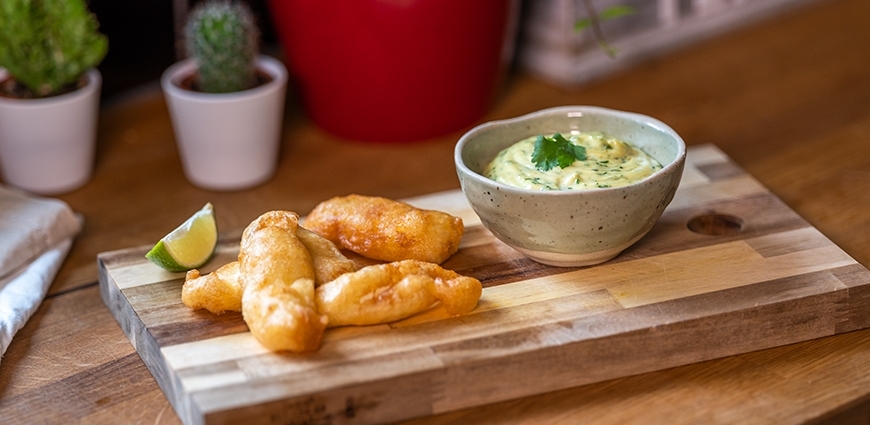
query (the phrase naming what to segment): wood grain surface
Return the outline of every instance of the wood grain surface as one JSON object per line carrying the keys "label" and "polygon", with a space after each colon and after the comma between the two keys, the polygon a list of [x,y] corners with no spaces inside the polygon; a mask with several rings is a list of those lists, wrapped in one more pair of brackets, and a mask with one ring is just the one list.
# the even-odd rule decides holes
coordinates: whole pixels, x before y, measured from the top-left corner
{"label": "wood grain surface", "polygon": [[[443,266],[480,279],[485,288],[478,307],[470,314],[451,318],[439,307],[389,325],[329,329],[319,352],[303,355],[268,352],[252,337],[238,312],[218,315],[188,309],[179,298],[184,275],[165,272],[143,258],[148,246],[99,254],[101,296],[183,421],[188,424],[251,423],[380,423],[436,414],[825,337],[870,326],[870,272],[802,218],[713,145],[690,147],[684,179],[672,203],[649,235],[610,262],[586,268],[559,268],[536,264],[497,240],[483,227],[458,190],[407,200],[420,207],[440,209],[462,217],[467,229],[459,250]],[[233,259],[238,252],[238,238],[221,241],[218,257],[203,270],[209,271]]]}

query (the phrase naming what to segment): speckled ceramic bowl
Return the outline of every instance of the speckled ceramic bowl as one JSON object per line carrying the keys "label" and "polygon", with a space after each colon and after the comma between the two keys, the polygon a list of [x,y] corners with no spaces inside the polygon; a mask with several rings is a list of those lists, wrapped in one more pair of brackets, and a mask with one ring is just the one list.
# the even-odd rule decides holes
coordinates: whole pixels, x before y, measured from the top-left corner
{"label": "speckled ceramic bowl", "polygon": [[[660,121],[644,115],[590,106],[567,106],[547,109],[511,119],[490,122],[475,127],[462,136],[456,145],[454,158],[459,179],[465,195],[482,222],[497,238],[536,261],[555,266],[588,266],[608,261],[643,237],[654,225],[673,198],[681,178],[686,156],[685,143],[675,131]],[[514,188],[494,181],[482,175],[484,169],[499,151],[520,140],[541,134],[567,133],[572,131],[603,131],[640,148],[660,162],[663,167],[648,178],[628,186],[602,189],[562,191],[537,191]]]}

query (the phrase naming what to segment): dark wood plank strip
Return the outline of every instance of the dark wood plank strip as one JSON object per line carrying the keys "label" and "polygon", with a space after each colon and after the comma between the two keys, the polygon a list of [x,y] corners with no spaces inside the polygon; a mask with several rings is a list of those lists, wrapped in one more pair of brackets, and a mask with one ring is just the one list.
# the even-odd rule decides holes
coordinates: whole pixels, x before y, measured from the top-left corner
{"label": "dark wood plank strip", "polygon": [[180,278],[168,282],[164,282],[124,289],[123,293],[134,307],[134,310],[149,331],[151,336],[162,346],[244,332],[248,330],[239,312],[229,312],[219,315],[213,314],[204,310],[193,310],[184,305],[181,300],[181,289],[183,282]]}
{"label": "dark wood plank strip", "polygon": [[[373,373],[368,379],[359,379],[348,385],[332,387],[310,395],[291,396],[264,402],[250,402],[249,406],[241,409],[225,408],[242,394],[246,396],[272,392],[280,392],[295,383],[279,380],[265,380],[248,385],[244,393],[230,387],[196,393],[193,398],[202,403],[205,420],[210,424],[237,424],[242,423],[250,425],[273,424],[377,424],[412,418],[432,415],[433,398],[443,385],[443,371],[432,369],[396,376],[389,376],[391,370],[401,363],[405,353],[371,360],[365,368]],[[300,382],[315,382],[323,377],[318,373],[299,373],[298,377]],[[328,373],[335,374],[353,373],[360,371],[358,367],[336,367]],[[373,378],[379,374],[381,379]]]}
{"label": "dark wood plank strip", "polygon": [[729,159],[727,159],[721,162],[715,162],[695,165],[696,169],[707,177],[712,181],[719,181],[747,174],[741,167]]}
{"label": "dark wood plank strip", "polygon": [[859,264],[838,268],[830,272],[848,287],[849,294],[848,298],[844,299],[837,311],[837,333],[847,332],[870,327],[870,270]]}

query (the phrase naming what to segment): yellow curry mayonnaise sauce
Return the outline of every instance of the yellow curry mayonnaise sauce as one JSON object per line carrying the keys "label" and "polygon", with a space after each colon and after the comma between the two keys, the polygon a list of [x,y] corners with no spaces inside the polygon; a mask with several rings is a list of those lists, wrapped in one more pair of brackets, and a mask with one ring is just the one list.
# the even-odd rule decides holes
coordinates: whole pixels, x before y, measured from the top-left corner
{"label": "yellow curry mayonnaise sauce", "polygon": [[562,190],[603,188],[623,186],[642,180],[663,167],[657,161],[641,150],[601,132],[576,132],[562,135],[574,144],[586,147],[586,160],[577,160],[565,168],[555,167],[547,172],[538,170],[532,160],[536,136],[522,140],[500,152],[488,166],[483,174],[494,180],[515,187],[534,190]]}

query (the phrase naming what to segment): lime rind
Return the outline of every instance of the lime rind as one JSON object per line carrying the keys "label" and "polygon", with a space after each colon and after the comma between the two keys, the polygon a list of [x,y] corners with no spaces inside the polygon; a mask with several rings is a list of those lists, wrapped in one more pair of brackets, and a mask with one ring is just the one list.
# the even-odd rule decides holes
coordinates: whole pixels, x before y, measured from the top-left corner
{"label": "lime rind", "polygon": [[164,237],[146,254],[146,258],[163,268],[172,272],[181,272],[200,267],[206,263],[213,257],[217,243],[217,229],[213,206],[208,202],[203,208],[195,213],[183,223]]}
{"label": "lime rind", "polygon": [[164,269],[171,272],[185,272],[190,269],[179,264],[167,253],[164,242],[161,240],[144,256],[149,260]]}

